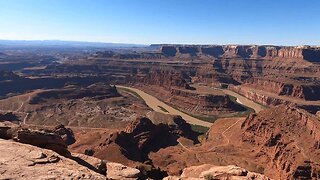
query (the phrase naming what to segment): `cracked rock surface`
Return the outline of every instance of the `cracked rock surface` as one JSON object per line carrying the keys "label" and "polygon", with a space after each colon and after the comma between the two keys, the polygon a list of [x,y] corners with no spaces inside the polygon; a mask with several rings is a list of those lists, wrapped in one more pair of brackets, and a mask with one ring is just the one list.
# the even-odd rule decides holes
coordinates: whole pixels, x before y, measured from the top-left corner
{"label": "cracked rock surface", "polygon": [[64,157],[50,150],[44,149],[29,145],[6,140],[0,139],[0,150],[1,154],[0,159],[0,179],[106,179],[106,177],[95,172],[85,167],[80,165],[74,161],[70,159]]}

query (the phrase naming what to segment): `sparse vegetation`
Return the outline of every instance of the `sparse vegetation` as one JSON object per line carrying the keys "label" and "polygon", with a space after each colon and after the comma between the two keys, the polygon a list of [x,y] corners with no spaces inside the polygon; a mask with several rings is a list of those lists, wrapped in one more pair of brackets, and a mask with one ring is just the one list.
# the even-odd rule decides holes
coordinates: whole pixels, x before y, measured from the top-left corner
{"label": "sparse vegetation", "polygon": [[230,85],[221,83],[221,88],[224,89],[228,89],[228,86]]}
{"label": "sparse vegetation", "polygon": [[169,113],[169,111],[167,111],[164,107],[160,106],[157,106],[164,112]]}
{"label": "sparse vegetation", "polygon": [[236,100],[238,99],[236,97],[229,95],[228,94],[229,99],[233,102],[238,104],[238,102]]}
{"label": "sparse vegetation", "polygon": [[[269,109],[269,106],[262,104],[259,102],[252,100],[250,100],[257,104],[267,109],[268,107]],[[231,101],[238,103],[236,102],[237,98],[231,95],[228,95],[230,99],[231,100],[233,100]],[[242,95],[237,93],[239,96],[246,98],[246,97]]]}
{"label": "sparse vegetation", "polygon": [[118,89],[126,92],[130,94],[143,101],[144,102],[146,101],[137,93],[136,92],[129,89],[120,87],[115,87]]}
{"label": "sparse vegetation", "polygon": [[236,114],[231,117],[245,117],[249,115],[250,114],[255,112],[254,109],[253,109],[242,104],[240,104],[237,102],[237,98],[233,96],[229,95],[228,95],[230,100],[235,103],[240,105],[246,109],[246,111],[243,111]]}
{"label": "sparse vegetation", "polygon": [[206,174],[205,176],[204,174],[204,179],[207,180],[214,180],[214,178],[212,174]]}
{"label": "sparse vegetation", "polygon": [[207,116],[192,114],[181,109],[173,105],[170,106],[177,110],[182,112],[190,116],[198,119],[204,121],[212,123],[213,123],[219,118],[216,116]]}
{"label": "sparse vegetation", "polygon": [[190,124],[191,125],[191,129],[195,132],[197,132],[201,134],[205,134],[209,129],[210,128],[198,125]]}
{"label": "sparse vegetation", "polygon": [[216,116],[204,116],[200,115],[190,114],[189,113],[187,114],[193,117],[201,120],[204,121],[212,123],[213,123],[219,118]]}

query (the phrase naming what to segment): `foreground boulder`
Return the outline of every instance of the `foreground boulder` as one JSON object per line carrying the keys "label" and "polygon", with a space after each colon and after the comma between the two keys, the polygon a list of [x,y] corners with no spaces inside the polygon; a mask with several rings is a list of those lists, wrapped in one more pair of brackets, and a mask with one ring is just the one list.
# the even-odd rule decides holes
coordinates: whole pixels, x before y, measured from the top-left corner
{"label": "foreground boulder", "polygon": [[76,141],[72,130],[69,128],[67,128],[63,125],[61,124],[57,126],[53,129],[53,132],[60,136],[67,145],[73,144]]}
{"label": "foreground boulder", "polygon": [[12,129],[17,129],[18,127],[19,126],[15,124],[7,121],[5,122],[0,122],[0,139],[11,139],[12,137]]}
{"label": "foreground boulder", "polygon": [[180,177],[176,176],[170,176],[163,179],[168,180],[183,180],[192,179],[197,180],[195,179],[203,180],[224,179],[238,179],[265,180],[269,180],[269,178],[263,175],[256,173],[251,172],[246,170],[246,169],[232,165],[226,166],[217,166],[209,164],[202,164],[204,165],[196,166],[192,166],[184,169],[183,172]]}
{"label": "foreground boulder", "polygon": [[107,178],[111,179],[132,180],[139,179],[141,176],[140,170],[123,165],[119,163],[110,162],[106,162],[97,158],[91,156],[83,155],[85,154],[80,154],[72,153],[72,156],[83,160],[93,166],[94,168],[99,170],[99,172],[99,173],[103,173],[100,170],[104,170],[104,173],[105,174]]}
{"label": "foreground boulder", "polygon": [[123,164],[115,163],[107,163],[107,178],[112,179],[130,180],[134,180],[139,178],[140,174],[140,171],[137,169],[122,165]]}
{"label": "foreground boulder", "polygon": [[68,156],[71,154],[70,153],[67,149],[67,145],[60,136],[54,133],[43,131],[26,129],[22,129],[17,131],[17,135],[13,139],[19,142],[36,146],[43,148],[52,150],[60,154],[61,155]]}
{"label": "foreground boulder", "polygon": [[0,122],[0,139],[12,139],[19,142],[36,146],[43,148],[52,150],[64,156],[70,156],[70,152],[67,150],[67,146],[75,142],[75,139],[72,130],[61,125],[57,126],[52,130],[45,129],[39,130],[22,128],[19,126],[10,122]]}
{"label": "foreground boulder", "polygon": [[37,147],[29,145],[11,141],[5,140],[0,139],[0,150],[1,154],[0,159],[0,178],[3,179],[105,179],[105,176],[99,174],[91,170],[84,166],[79,165],[78,163],[72,160],[62,156],[50,150],[44,149]]}

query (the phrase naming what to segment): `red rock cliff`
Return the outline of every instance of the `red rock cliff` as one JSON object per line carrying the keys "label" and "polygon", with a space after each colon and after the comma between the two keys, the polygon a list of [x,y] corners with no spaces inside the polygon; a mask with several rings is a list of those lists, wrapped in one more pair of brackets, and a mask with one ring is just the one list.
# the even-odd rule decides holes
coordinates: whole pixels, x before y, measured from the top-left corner
{"label": "red rock cliff", "polygon": [[252,59],[256,58],[271,59],[277,58],[286,59],[301,59],[306,60],[312,62],[320,62],[320,47],[300,46],[268,46],[246,45],[162,45],[160,48],[161,53],[168,56],[174,56],[178,54],[189,54],[194,56],[197,55],[207,55],[212,56],[218,58],[218,57],[225,58],[248,58]]}

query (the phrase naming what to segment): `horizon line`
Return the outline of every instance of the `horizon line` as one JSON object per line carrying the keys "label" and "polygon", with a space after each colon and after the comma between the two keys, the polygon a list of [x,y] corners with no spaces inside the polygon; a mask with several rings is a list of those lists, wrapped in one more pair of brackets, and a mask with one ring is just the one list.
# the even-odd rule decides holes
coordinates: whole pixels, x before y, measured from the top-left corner
{"label": "horizon line", "polygon": [[11,41],[38,42],[43,42],[48,41],[55,42],[53,41],[60,42],[65,42],[84,43],[97,43],[102,44],[127,45],[149,46],[154,45],[195,45],[195,46],[199,45],[208,46],[221,45],[221,46],[225,45],[229,45],[248,46],[284,46],[291,47],[289,46],[295,47],[300,46],[304,46],[319,47],[320,45],[310,44],[306,44],[286,45],[275,44],[265,43],[250,43],[246,44],[240,43],[222,43],[218,44],[210,43],[144,43],[134,43],[127,42],[129,43],[123,42],[117,42],[97,41],[77,40],[73,40],[53,39],[0,39],[0,41]]}

